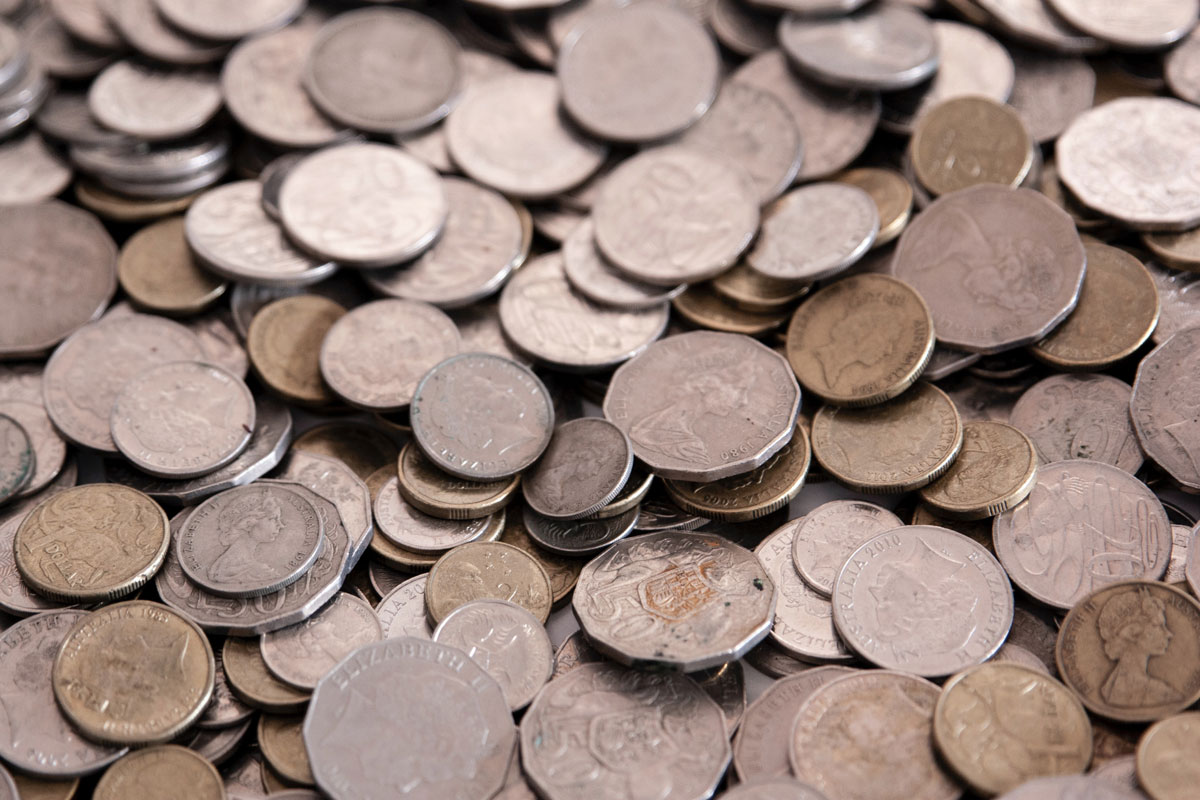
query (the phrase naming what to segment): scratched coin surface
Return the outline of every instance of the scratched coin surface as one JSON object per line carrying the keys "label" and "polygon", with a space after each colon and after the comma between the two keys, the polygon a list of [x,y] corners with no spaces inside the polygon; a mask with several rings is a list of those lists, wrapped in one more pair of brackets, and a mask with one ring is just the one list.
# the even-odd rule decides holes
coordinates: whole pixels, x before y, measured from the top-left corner
{"label": "scratched coin surface", "polygon": [[1083,597],[1066,616],[1059,633],[1056,656],[1059,673],[1088,709],[1103,717],[1122,722],[1149,722],[1181,712],[1200,698],[1200,604],[1185,592],[1152,580],[1132,580],[1105,586]]}
{"label": "scratched coin surface", "polygon": [[1139,744],[1137,755],[1137,780],[1150,796],[1159,800],[1174,800],[1187,797],[1194,790],[1197,773],[1195,766],[1184,754],[1193,751],[1200,741],[1200,714],[1189,712],[1176,715],[1157,723],[1147,730]]}
{"label": "scratched coin surface", "polygon": [[432,639],[433,629],[428,620],[425,601],[425,588],[428,576],[421,574],[405,580],[383,596],[375,610],[383,630],[384,638],[414,637]]}
{"label": "scratched coin surface", "polygon": [[1038,460],[1034,446],[1027,436],[1015,427],[1001,422],[985,420],[966,422],[963,427],[963,444],[958,456],[947,472],[936,481],[920,490],[921,499],[939,513],[951,519],[984,519],[992,517],[1012,507],[1029,495],[1035,483]]}
{"label": "scratched coin surface", "polygon": [[1189,329],[1176,334],[1151,352],[1139,363],[1130,406],[1134,429],[1144,452],[1188,490],[1200,488],[1200,462],[1196,457],[1198,443],[1194,431],[1196,411],[1193,407],[1190,392],[1196,343],[1200,341],[1200,329]]}
{"label": "scratched coin surface", "polygon": [[1170,524],[1159,500],[1143,483],[1122,470],[1099,461],[1068,460],[1039,466],[1036,485],[1027,500],[994,518],[993,536],[996,552],[1013,582],[1030,596],[1054,608],[1069,610],[1088,594],[1108,584],[1131,579],[1157,580],[1166,572],[1171,545]]}
{"label": "scratched coin surface", "polygon": [[[522,718],[520,752],[525,774],[542,795],[557,800],[583,800],[601,793],[614,797],[628,796],[652,784],[662,796],[691,800],[710,797],[731,758],[722,709],[695,682],[683,675],[630,670],[613,664],[587,663],[554,680],[535,700]],[[589,731],[587,740],[579,740],[572,731]],[[639,744],[647,734],[653,735],[653,745]],[[564,770],[564,760],[574,768]]]}
{"label": "scratched coin surface", "polygon": [[877,666],[929,677],[946,676],[989,659],[1004,642],[1013,621],[1014,605],[1012,588],[1001,564],[982,545],[961,534],[940,527],[920,525],[885,532],[862,544],[846,561],[835,582],[832,597],[835,624],[846,645]]}
{"label": "scratched coin surface", "polygon": [[516,603],[532,613],[543,624],[548,617],[552,602],[552,588],[546,572],[536,560],[519,548],[500,542],[473,542],[456,548],[440,558],[430,571],[425,593],[429,615],[433,622],[439,623],[455,609],[473,600],[482,599],[501,599]]}
{"label": "scratched coin surface", "polygon": [[827,597],[832,594],[834,582],[846,559],[864,542],[883,532],[904,526],[901,519],[886,509],[870,503],[850,500],[834,500],[818,506],[796,522],[791,552],[795,569],[801,578],[821,595]]}
{"label": "scratched coin surface", "polygon": [[557,519],[570,520],[586,517],[598,511],[616,497],[630,476],[633,465],[633,449],[628,437],[620,428],[604,418],[584,418],[563,423],[556,428],[548,446],[535,466],[523,477],[522,488],[525,500],[531,509],[541,515]]}
{"label": "scratched coin surface", "polygon": [[377,534],[385,537],[400,547],[414,552],[438,555],[456,546],[488,537],[498,527],[503,527],[505,514],[503,508],[495,514],[478,518],[462,520],[441,519],[424,513],[407,503],[399,492],[397,478],[393,477],[380,488],[373,504],[378,529]]}
{"label": "scratched coin surface", "polygon": [[766,212],[758,239],[746,257],[746,262],[753,270],[778,280],[813,281],[832,276],[852,265],[869,250],[879,230],[880,222],[877,206],[864,190],[843,183],[825,182],[806,185],[782,197]]}
{"label": "scratched coin surface", "polygon": [[592,645],[611,658],[627,664],[654,664],[685,671],[695,671],[737,659],[767,635],[775,612],[778,587],[752,552],[716,535],[668,531],[621,540],[588,564],[582,570],[572,602],[577,619]]}
{"label": "scratched coin surface", "polygon": [[311,690],[316,688],[319,681],[340,662],[358,648],[383,639],[383,631],[375,612],[368,603],[354,595],[342,592],[335,595],[331,601],[310,618],[302,623],[263,634],[260,645],[263,659],[269,671],[276,677],[295,688]]}
{"label": "scratched coin surface", "polygon": [[782,356],[748,337],[733,334],[699,331],[668,337],[617,370],[611,381],[603,404],[605,416],[629,435],[636,456],[661,477],[698,482],[734,476],[760,466],[790,440],[798,410],[800,391],[790,367]]}
{"label": "scratched coin surface", "polygon": [[1114,465],[1134,475],[1143,463],[1143,452],[1135,434],[1129,411],[1132,388],[1113,376],[1094,374],[1071,375],[1053,375],[1040,381],[1025,391],[1012,409],[1010,422],[1032,439],[1042,463],[1073,459],[1095,460]]}

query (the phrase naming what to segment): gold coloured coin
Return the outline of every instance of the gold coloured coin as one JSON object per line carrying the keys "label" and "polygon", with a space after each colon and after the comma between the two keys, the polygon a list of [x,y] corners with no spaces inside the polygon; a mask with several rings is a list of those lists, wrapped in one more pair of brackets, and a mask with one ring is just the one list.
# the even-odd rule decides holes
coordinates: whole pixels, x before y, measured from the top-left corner
{"label": "gold coloured coin", "polygon": [[286,782],[303,786],[315,786],[315,781],[312,772],[302,736],[303,716],[286,716],[262,715],[259,719],[257,727],[257,738],[265,760],[272,770]]}
{"label": "gold coloured coin", "polygon": [[902,281],[885,275],[863,274],[842,279],[818,291],[797,309],[787,331],[787,358],[804,389],[833,404],[851,406],[875,405],[897,396],[914,384],[932,356],[935,340],[933,321],[926,303],[916,291]]}
{"label": "gold coloured coin", "polygon": [[160,199],[146,199],[127,197],[109,191],[90,181],[78,180],[74,187],[76,198],[80,204],[105,219],[116,222],[129,223],[145,222],[184,212],[200,196],[199,192],[176,198]]}
{"label": "gold coloured coin", "polygon": [[110,766],[97,784],[93,794],[94,800],[202,800],[225,800],[226,792],[222,778],[212,763],[192,750],[178,745],[164,745],[131,752]]}
{"label": "gold coloured coin", "polygon": [[1196,757],[1200,750],[1200,712],[1191,711],[1167,718],[1151,726],[1143,735],[1137,748],[1136,761],[1137,779],[1144,791],[1154,800],[1188,800],[1195,797],[1200,786],[1200,761]]}
{"label": "gold coloured coin", "polygon": [[167,515],[155,501],[140,491],[116,484],[88,484],[69,489],[44,500],[31,511],[18,528],[14,538],[15,564],[23,580],[37,593],[59,602],[100,602],[127,595],[144,585],[164,562],[170,541]]}
{"label": "gold coloured coin", "polygon": [[762,465],[747,473],[704,483],[696,483],[670,479],[664,480],[664,486],[671,500],[687,512],[715,520],[730,522],[743,522],[759,518],[785,506],[797,496],[804,484],[811,459],[811,450],[808,437],[803,428],[797,425],[790,442]]}
{"label": "gold coloured coin", "polygon": [[11,773],[17,787],[20,800],[72,800],[79,788],[80,782],[79,778],[63,781],[54,781],[27,776],[15,771]]}
{"label": "gold coloured coin", "polygon": [[573,590],[586,559],[571,558],[552,553],[538,547],[529,536],[523,520],[523,509],[510,507],[507,514],[504,531],[498,541],[519,548],[537,561],[545,571],[550,582],[553,606],[557,608],[570,599]]}
{"label": "gold coloured coin", "polygon": [[292,444],[292,449],[330,457],[342,462],[363,481],[381,467],[396,465],[400,448],[379,428],[363,422],[344,421],[326,423],[313,427],[295,439]]}
{"label": "gold coloured coin", "polygon": [[1028,496],[1035,485],[1038,460],[1035,448],[1026,435],[1011,425],[993,421],[971,421],[963,424],[963,443],[960,452],[946,473],[934,482],[920,490],[920,499],[948,518],[971,520],[987,519],[1010,509]]}
{"label": "gold coloured coin", "polygon": [[[375,535],[369,546],[373,556],[386,566],[407,573],[423,572],[432,568],[443,554],[430,554],[420,553],[403,548],[382,535]],[[501,537],[504,527],[500,525],[491,525],[479,542],[495,542]]]}
{"label": "gold coloured coin", "polygon": [[835,480],[866,493],[897,493],[915,490],[933,482],[949,468],[962,446],[962,424],[953,402],[941,389],[919,381],[911,390],[885,404],[863,409],[823,406],[814,417],[812,427],[812,446],[815,459]]}
{"label": "gold coloured coin", "polygon": [[553,602],[553,591],[547,573],[538,561],[521,549],[501,542],[476,542],[462,545],[451,550],[437,560],[430,572],[425,591],[425,599],[431,620],[436,625],[456,608],[477,599],[502,599],[522,606],[544,624],[548,618]]}
{"label": "gold coloured coin", "polygon": [[917,178],[928,191],[937,196],[985,183],[1019,186],[1033,166],[1033,141],[1018,112],[1012,107],[981,96],[966,96],[946,100],[922,115],[910,142],[910,158]]}
{"label": "gold coloured coin", "polygon": [[1200,271],[1200,228],[1179,232],[1148,232],[1142,234],[1142,242],[1154,256],[1169,266],[1177,269],[1194,272]]}
{"label": "gold coloured coin", "polygon": [[1154,279],[1139,260],[1124,250],[1084,238],[1087,266],[1076,307],[1060,325],[1045,338],[1028,349],[1036,358],[1061,370],[1100,371],[1135,353],[1154,331],[1159,317],[1160,307]]}
{"label": "gold coloured coin", "polygon": [[397,466],[400,493],[409,504],[427,514],[444,519],[465,520],[486,517],[505,507],[511,502],[520,483],[520,475],[495,481],[479,482],[460,479],[440,470],[410,441],[401,449]]}
{"label": "gold coloured coin", "polygon": [[269,672],[262,658],[259,640],[227,637],[222,648],[222,661],[230,687],[237,696],[248,705],[263,711],[279,714],[288,714],[303,710],[309,699],[309,694],[281,682]]}
{"label": "gold coloured coin", "polygon": [[723,332],[744,334],[750,336],[762,336],[782,326],[787,320],[789,313],[787,309],[770,313],[755,313],[736,306],[715,292],[709,284],[701,284],[690,287],[672,301],[672,306],[679,316],[697,327]]}
{"label": "gold coloured coin", "polygon": [[120,284],[135,305],[167,315],[185,315],[196,314],[217,300],[227,289],[229,283],[202,268],[195,260],[185,238],[183,216],[174,216],[144,227],[127,240],[120,252],[118,260],[118,277]]}
{"label": "gold coloured coin", "polygon": [[739,263],[712,281],[711,286],[715,293],[735,306],[745,311],[762,314],[770,314],[803,298],[811,289],[812,283],[786,281],[768,276],[751,269],[744,263]]}
{"label": "gold coloured coin", "polygon": [[867,192],[875,203],[880,217],[880,229],[871,249],[877,249],[895,240],[903,231],[911,217],[914,195],[913,187],[904,176],[895,170],[872,167],[865,167],[848,170],[835,176],[833,180],[855,186]]}
{"label": "gold coloured coin", "polygon": [[326,385],[319,369],[319,355],[326,332],[346,313],[343,307],[331,300],[317,295],[302,294],[277,300],[260,309],[254,316],[248,331],[246,348],[254,371],[267,387],[287,401],[310,407],[325,407],[337,404],[338,398]]}
{"label": "gold coloured coin", "polygon": [[192,621],[167,606],[146,601],[131,601],[107,606],[80,619],[65,636],[52,669],[52,684],[57,703],[67,718],[89,738],[106,743],[128,745],[153,744],[169,741],[186,729],[204,713],[214,690],[215,660],[207,638]]}

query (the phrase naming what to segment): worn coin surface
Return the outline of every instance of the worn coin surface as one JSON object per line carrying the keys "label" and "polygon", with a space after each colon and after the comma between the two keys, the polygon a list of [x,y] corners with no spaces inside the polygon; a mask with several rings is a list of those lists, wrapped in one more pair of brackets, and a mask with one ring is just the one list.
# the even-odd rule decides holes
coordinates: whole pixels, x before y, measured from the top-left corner
{"label": "worn coin surface", "polygon": [[309,693],[294,688],[280,681],[269,672],[262,658],[259,640],[227,637],[222,648],[221,659],[231,689],[245,704],[267,712],[284,714],[302,710],[309,700]]}
{"label": "worn coin surface", "polygon": [[1109,2],[1091,3],[1081,0],[1047,0],[1049,7],[1069,24],[1101,40],[1123,48],[1141,50],[1162,48],[1175,42],[1187,35],[1195,25],[1200,6],[1195,0],[1151,0],[1136,13],[1118,3]]}
{"label": "worn coin surface", "polygon": [[187,33],[205,39],[219,41],[229,41],[281,27],[300,14],[306,4],[301,0],[257,0],[247,3],[230,0],[219,0],[198,5],[187,0],[154,0],[155,6],[169,22]]}
{"label": "worn coin surface", "polygon": [[393,477],[380,488],[373,504],[379,534],[404,549],[419,553],[438,555],[456,546],[486,538],[504,525],[505,513],[503,509],[489,516],[460,520],[442,519],[423,513],[406,502],[399,492],[397,478]]}
{"label": "worn coin surface", "polygon": [[371,606],[363,600],[352,594],[340,592],[314,615],[302,623],[263,634],[260,645],[264,663],[272,674],[289,685],[304,690],[315,689],[319,681],[336,665],[358,648],[383,638],[383,630]]}
{"label": "worn coin surface", "polygon": [[1012,107],[985,97],[967,96],[947,99],[924,114],[918,122],[909,146],[913,170],[923,186],[933,195],[938,196],[980,184],[1020,185],[1028,175],[1034,163],[1033,141],[1021,117]]}
{"label": "worn coin surface", "polygon": [[901,519],[888,510],[874,504],[851,500],[834,500],[816,507],[795,523],[791,553],[794,566],[801,579],[821,595],[827,597],[832,594],[834,582],[845,561],[861,544],[879,534],[903,526]]}
{"label": "worn coin surface", "polygon": [[944,516],[954,519],[985,519],[1000,514],[1025,499],[1036,484],[1038,460],[1032,441],[1018,429],[1010,425],[994,421],[969,421],[963,425],[963,445],[953,464],[941,478],[920,490],[921,499]]}
{"label": "worn coin surface", "polygon": [[[563,605],[570,597],[585,561],[570,554],[557,554],[545,549],[541,542],[535,543],[530,531],[528,516],[532,513],[525,509],[510,507],[505,514],[505,528],[499,541],[516,546],[530,555],[541,564],[550,580],[553,596],[553,606],[557,608]],[[586,528],[590,520],[575,524],[582,528]],[[624,514],[637,514],[636,506]]]}
{"label": "worn coin surface", "polygon": [[258,741],[264,757],[274,772],[289,784],[305,786],[314,786],[314,781],[302,737],[303,716],[284,716],[262,715],[259,719],[256,732]]}
{"label": "worn coin surface", "polygon": [[0,504],[4,503],[16,496],[30,485],[36,470],[36,452],[29,432],[13,417],[0,413]]}
{"label": "worn coin surface", "polygon": [[430,639],[433,635],[433,629],[428,620],[425,601],[425,588],[428,576],[421,574],[405,580],[383,596],[375,610],[383,630],[384,638],[416,637]]}
{"label": "worn coin surface", "polygon": [[[1015,81],[1009,104],[1017,111],[1034,141],[1041,143],[1053,141],[1064,131],[1077,115],[1091,108],[1094,100],[1097,80],[1095,71],[1086,59],[1021,48],[1009,48],[1015,67]],[[1038,8],[1049,17],[1043,2],[1031,3],[1027,0],[1015,0],[1015,5]],[[1002,6],[1014,0],[998,0]]]}
{"label": "worn coin surface", "polygon": [[[366,797],[390,797],[400,791],[417,800],[441,800],[448,797],[489,797],[501,788],[517,737],[509,708],[498,685],[486,672],[454,647],[405,636],[362,647],[323,678],[313,696],[304,722],[303,735],[317,786],[334,800],[355,800]],[[453,752],[458,769],[444,770],[445,754]]]}
{"label": "worn coin surface", "polygon": [[65,635],[54,662],[52,681],[55,697],[65,716],[91,739],[114,744],[147,744],[170,741],[202,715],[212,695],[215,668],[212,650],[205,636],[191,620],[170,608],[144,600],[109,605],[78,620]]}
{"label": "worn coin surface", "polygon": [[435,467],[414,443],[408,442],[401,451],[398,468],[399,492],[408,503],[426,514],[446,519],[473,519],[487,516],[506,506],[512,500],[520,481],[519,476],[491,481],[474,481],[455,477]]}
{"label": "worn coin surface", "polygon": [[1063,621],[1056,650],[1057,667],[1063,680],[1092,712],[1121,722],[1148,722],[1177,714],[1200,699],[1200,604],[1185,592],[1152,580],[1133,580],[1102,587],[1087,595],[1074,606]]}
{"label": "worn coin surface", "polygon": [[1137,754],[1137,781],[1151,797],[1157,800],[1181,800],[1194,791],[1197,776],[1195,765],[1184,755],[1193,752],[1200,742],[1200,714],[1193,711],[1172,716],[1157,723],[1147,730],[1139,744]]}
{"label": "worn coin surface", "polygon": [[593,222],[588,218],[575,227],[563,242],[562,257],[564,272],[572,288],[592,302],[627,310],[660,309],[663,303],[681,294],[686,288],[685,284],[669,287],[656,286],[628,277],[615,268],[599,251],[595,243]]}
{"label": "worn coin surface", "polygon": [[[662,795],[688,800],[699,800],[712,794],[731,757],[722,710],[693,680],[681,675],[630,670],[611,664],[583,664],[552,682],[535,700],[522,719],[520,752],[525,774],[542,795],[560,800],[582,800],[601,792],[615,797],[631,795],[638,787],[655,786]],[[650,730],[654,732],[654,746],[631,746]],[[588,740],[579,740],[571,731],[590,731]],[[615,748],[622,751],[622,758],[614,760]]]}
{"label": "worn coin surface", "polygon": [[903,231],[911,217],[914,195],[912,186],[904,176],[894,170],[875,167],[862,167],[845,171],[833,176],[834,180],[855,186],[867,192],[875,203],[880,221],[880,228],[872,246],[877,249],[895,240]]}
{"label": "worn coin surface", "polygon": [[612,501],[628,481],[633,465],[633,449],[629,439],[621,429],[606,419],[585,417],[561,424],[556,428],[548,446],[535,466],[523,477],[522,488],[525,501],[531,509],[541,515],[557,519],[572,520],[589,516]]}
{"label": "worn coin surface", "polygon": [[1092,732],[1086,711],[1072,692],[1051,677],[1015,664],[991,663],[967,669],[946,682],[933,714],[933,737],[938,749],[951,768],[976,791],[991,796],[1008,791],[1035,777],[1082,773],[1092,758]]}
{"label": "worn coin surface", "polygon": [[225,281],[200,267],[188,247],[184,234],[184,217],[173,216],[147,226],[131,236],[121,250],[117,265],[120,284],[136,305],[162,314],[173,315],[192,314],[208,306],[223,295],[228,285]]}
{"label": "worn coin surface", "polygon": [[482,599],[501,599],[516,603],[532,613],[543,624],[548,617],[554,593],[546,572],[536,560],[522,550],[509,544],[494,542],[474,542],[455,548],[439,559],[430,571],[425,594],[429,615],[434,623],[439,623],[455,609],[473,600]]}
{"label": "worn coin surface", "polygon": [[177,139],[197,132],[215,116],[222,104],[221,94],[215,75],[205,71],[161,68],[124,59],[108,67],[95,79],[88,92],[88,107],[95,119],[106,127],[149,141]]}
{"label": "worn coin surface", "polygon": [[124,757],[109,768],[96,785],[93,796],[96,800],[119,800],[130,797],[138,797],[147,800],[171,800],[182,797],[192,800],[224,800],[227,796],[220,774],[211,761],[190,749],[176,744],[168,744],[134,751]]}
{"label": "worn coin surface", "polygon": [[1198,248],[1200,237],[1194,229],[1181,232],[1143,232],[1142,242],[1156,258],[1160,259],[1166,266],[1176,269],[1194,272],[1200,267],[1200,254]]}
{"label": "worn coin surface", "polygon": [[274,301],[255,314],[248,331],[246,347],[251,363],[256,373],[266,386],[290,402],[310,406],[330,406],[338,400],[321,377],[319,363],[320,348],[326,334],[333,324],[345,314],[345,309],[332,300],[316,295],[303,294]]}
{"label": "worn coin surface", "polygon": [[741,474],[763,464],[790,440],[798,411],[800,391],[790,367],[781,355],[747,337],[733,334],[700,331],[673,336],[655,344],[614,374],[603,404],[605,416],[626,432],[633,444],[635,455],[661,477],[692,481],[707,481]]}
{"label": "worn coin surface", "polygon": [[987,660],[1003,644],[1012,623],[1014,604],[1012,588],[999,562],[982,545],[959,533],[933,526],[910,526],[883,533],[863,544],[847,559],[835,582],[832,597],[835,626],[848,646],[882,669],[898,669],[927,677],[945,676]]}
{"label": "worn coin surface", "polygon": [[880,222],[876,204],[864,190],[842,183],[826,182],[807,185],[780,198],[766,213],[758,239],[746,257],[747,266],[771,278],[793,281],[813,281],[834,275],[850,266],[869,250],[879,230]]}
{"label": "worn coin surface", "polygon": [[1182,485],[1190,489],[1200,488],[1200,462],[1194,457],[1198,443],[1194,432],[1196,412],[1192,405],[1190,383],[1193,379],[1196,343],[1200,341],[1200,329],[1189,329],[1176,334],[1151,352],[1139,363],[1130,406],[1134,429],[1145,453]]}
{"label": "worn coin surface", "polygon": [[[524,510],[522,516],[529,537],[541,550],[564,556],[579,556],[596,553],[633,532],[639,512],[636,506],[620,514],[569,521],[544,516],[529,509]],[[539,555],[535,550],[531,555]]]}
{"label": "worn coin surface", "polygon": [[1131,386],[1109,375],[1078,374],[1074,375],[1053,375],[1036,383],[1023,394],[1012,409],[1010,422],[1032,439],[1042,463],[1073,459],[1090,459],[1114,465],[1134,475],[1145,460],[1129,414]]}
{"label": "worn coin surface", "polygon": [[289,455],[277,477],[290,481],[294,481],[324,500],[332,504],[337,521],[342,524],[350,537],[349,566],[344,568],[346,573],[356,563],[369,545],[373,528],[370,492],[364,482],[343,462],[335,458],[294,449]]}

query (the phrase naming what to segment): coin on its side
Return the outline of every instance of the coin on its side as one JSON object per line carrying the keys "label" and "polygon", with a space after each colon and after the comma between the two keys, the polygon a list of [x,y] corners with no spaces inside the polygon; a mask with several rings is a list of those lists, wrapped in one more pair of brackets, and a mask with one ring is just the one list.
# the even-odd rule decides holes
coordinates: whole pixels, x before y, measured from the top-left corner
{"label": "coin on its side", "polygon": [[963,425],[963,445],[954,462],[942,477],[920,490],[920,499],[948,518],[969,520],[989,518],[1008,510],[1026,498],[1036,484],[1038,460],[1034,445],[1025,434],[1011,425],[993,421],[969,421]]}
{"label": "coin on its side", "polygon": [[222,777],[212,762],[190,749],[174,744],[169,744],[134,751],[111,766],[96,785],[93,797],[97,800],[120,800],[137,796],[141,800],[177,800],[183,796],[190,800],[224,800],[227,796]]}
{"label": "coin on its side", "polygon": [[1150,722],[1179,713],[1200,699],[1200,603],[1180,590],[1152,580],[1132,580],[1106,586],[1087,595],[1070,610],[1060,629],[1055,658],[1063,680],[1093,713],[1122,722]]}
{"label": "coin on its side", "polygon": [[52,676],[55,698],[66,717],[90,739],[115,744],[150,744],[170,741],[203,714],[213,693],[216,664],[208,640],[193,621],[171,608],[145,600],[112,604],[81,618],[67,633],[55,659]]}
{"label": "coin on its side", "polygon": [[[1071,690],[1049,676],[1016,664],[989,663],[967,669],[947,681],[934,709],[933,734],[935,745],[950,767],[974,790],[986,796],[1001,794],[1037,777],[1082,773],[1092,759],[1092,732],[1087,713]],[[1003,759],[991,758],[994,753],[1005,753]]]}
{"label": "coin on its side", "polygon": [[1154,800],[1184,800],[1194,794],[1200,775],[1197,771],[1195,761],[1187,756],[1196,752],[1200,744],[1200,712],[1186,712],[1167,718],[1150,727],[1141,738],[1136,756],[1137,781]]}
{"label": "coin on its side", "polygon": [[355,595],[341,592],[305,622],[263,634],[260,643],[263,660],[271,674],[293,687],[305,690],[315,689],[320,679],[344,658],[359,647],[383,639],[383,630],[371,606]]}
{"label": "coin on its side", "polygon": [[401,450],[398,461],[399,492],[410,505],[427,514],[444,519],[474,519],[488,516],[505,507],[511,502],[520,483],[520,474],[492,481],[473,481],[453,476],[435,466],[411,440]]}
{"label": "coin on its side", "polygon": [[612,501],[624,486],[632,471],[634,454],[629,438],[621,429],[606,419],[585,417],[563,423],[555,429],[549,444],[537,463],[523,476],[522,489],[526,504],[537,513],[554,519],[573,520],[589,516]]}
{"label": "coin on its side", "polygon": [[902,520],[890,511],[874,504],[851,500],[833,500],[813,509],[797,522],[791,554],[796,571],[805,582],[823,596],[828,597],[832,594],[834,582],[846,559],[864,542],[883,532],[904,526]]}
{"label": "coin on its side", "polygon": [[280,681],[271,674],[262,658],[260,645],[258,639],[227,637],[222,648],[222,661],[231,690],[246,704],[263,711],[278,714],[287,714],[303,710],[309,699],[309,693],[299,690]]}
{"label": "coin on its side", "polygon": [[36,452],[29,433],[18,421],[10,416],[0,413],[0,505],[20,494],[33,480],[36,470]]}
{"label": "coin on its side", "polygon": [[899,395],[917,380],[932,355],[935,340],[932,316],[922,297],[906,283],[886,275],[864,274],[842,279],[818,291],[803,303],[792,318],[787,335],[787,356],[802,386],[827,402],[839,405],[861,406],[878,404]]}
{"label": "coin on its side", "polygon": [[121,249],[117,263],[118,277],[121,286],[136,305],[160,313],[171,315],[193,314],[210,305],[226,291],[229,283],[200,267],[188,247],[184,232],[184,217],[174,216],[149,225],[131,236]]}
{"label": "coin on its side", "polygon": [[1021,185],[1030,172],[1034,162],[1034,143],[1019,114],[1009,105],[982,96],[966,96],[949,99],[933,107],[918,120],[909,148],[913,170],[922,185],[935,197],[980,184]]}
{"label": "coin on its side", "polygon": [[554,593],[546,572],[536,560],[519,548],[500,542],[473,542],[456,548],[437,560],[430,571],[425,593],[430,618],[438,624],[455,609],[473,600],[482,599],[501,599],[516,603],[529,611],[543,624],[548,618]]}

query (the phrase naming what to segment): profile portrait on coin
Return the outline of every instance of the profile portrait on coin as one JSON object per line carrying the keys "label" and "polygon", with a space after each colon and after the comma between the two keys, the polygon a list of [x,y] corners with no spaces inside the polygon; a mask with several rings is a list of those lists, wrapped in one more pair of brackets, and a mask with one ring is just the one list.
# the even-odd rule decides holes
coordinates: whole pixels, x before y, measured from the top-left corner
{"label": "profile portrait on coin", "polygon": [[152,396],[133,397],[126,420],[133,433],[145,447],[156,453],[175,454],[194,443],[205,439],[209,430],[215,432],[224,430],[242,402],[240,396],[207,392],[200,385],[178,382],[161,388]]}
{"label": "profile portrait on coin", "polygon": [[217,535],[223,550],[208,569],[209,577],[218,582],[233,582],[245,579],[261,580],[273,577],[278,573],[277,567],[264,563],[257,553],[259,546],[276,541],[282,532],[283,512],[277,500],[269,495],[256,495],[235,501],[222,511],[217,522]]}
{"label": "profile portrait on coin", "polygon": [[46,670],[47,665],[52,664],[62,641],[55,639],[43,641],[43,650],[26,653],[14,666],[10,673],[15,691],[0,692],[0,703],[5,719],[0,729],[14,748],[19,747],[21,751],[57,752],[65,746],[58,735],[61,731],[48,729],[37,721],[45,713],[46,703],[53,703],[53,693]]}
{"label": "profile portrait on coin", "polygon": [[755,364],[743,365],[731,365],[713,372],[694,372],[687,375],[681,384],[664,387],[667,400],[666,405],[633,422],[629,437],[644,448],[677,459],[706,463],[710,457],[704,438],[696,432],[696,426],[708,417],[724,418],[747,405],[749,389],[758,377]]}
{"label": "profile portrait on coin", "polygon": [[1112,706],[1137,708],[1179,702],[1184,694],[1168,683],[1149,674],[1148,663],[1151,658],[1166,654],[1172,635],[1167,625],[1163,602],[1147,593],[1139,592],[1113,595],[1102,608],[1096,623],[1105,655],[1116,664],[1099,689],[1100,696]]}
{"label": "profile portrait on coin", "polygon": [[[904,319],[894,315],[878,314],[874,315],[853,315],[845,316],[830,328],[828,341],[814,347],[812,351],[814,357],[821,366],[824,377],[829,387],[838,393],[847,392],[862,381],[861,373],[879,364],[892,355],[898,347],[904,344]],[[853,343],[853,360],[846,360],[847,345]]]}
{"label": "profile portrait on coin", "polygon": [[[522,449],[528,444],[546,438],[546,433],[534,414],[529,414],[526,403],[514,393],[513,387],[499,383],[485,374],[465,374],[460,377],[453,404],[431,404],[425,413],[429,414],[435,426],[445,438],[459,441],[473,450],[490,451],[492,457],[501,456],[513,449]],[[470,420],[470,424],[460,424],[464,420]]]}

